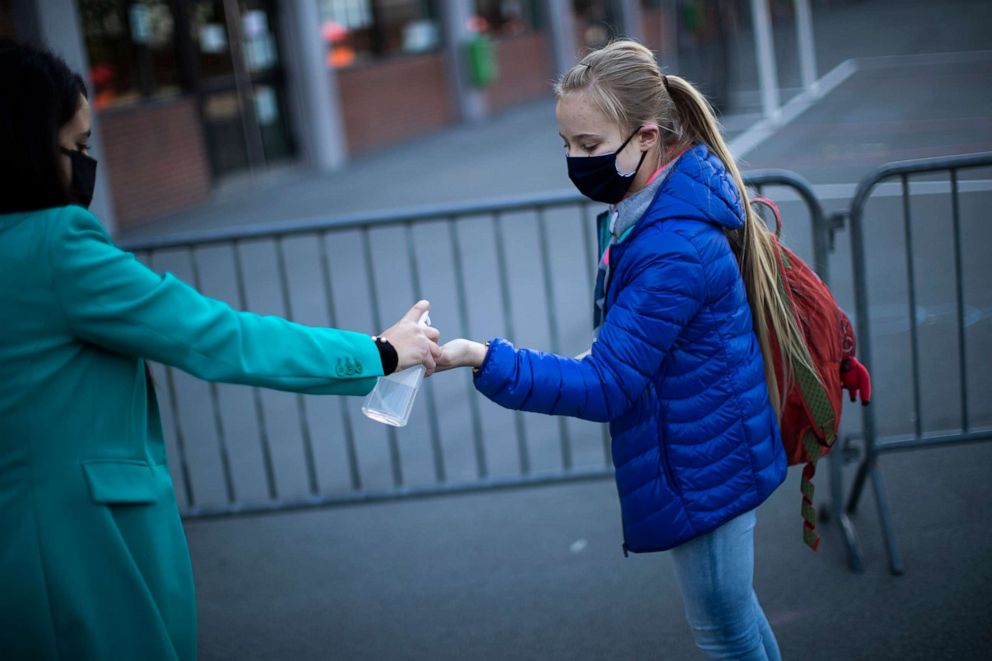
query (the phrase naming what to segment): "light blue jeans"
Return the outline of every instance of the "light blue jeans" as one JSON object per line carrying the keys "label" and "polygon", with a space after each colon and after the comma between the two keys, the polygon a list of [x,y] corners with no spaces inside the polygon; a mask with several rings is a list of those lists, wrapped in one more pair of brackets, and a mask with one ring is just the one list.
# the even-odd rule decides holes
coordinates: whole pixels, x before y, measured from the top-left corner
{"label": "light blue jeans", "polygon": [[672,550],[676,575],[683,597],[684,608],[697,645],[710,659],[728,659],[754,661],[781,661],[777,642],[753,588],[755,511],[750,511],[726,523],[712,532],[689,541]]}

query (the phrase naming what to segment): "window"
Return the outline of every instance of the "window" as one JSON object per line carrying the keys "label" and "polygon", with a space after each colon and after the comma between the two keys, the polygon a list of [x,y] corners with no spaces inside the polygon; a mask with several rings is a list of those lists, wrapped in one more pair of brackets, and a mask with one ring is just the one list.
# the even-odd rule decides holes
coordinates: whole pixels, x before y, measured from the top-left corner
{"label": "window", "polygon": [[539,30],[543,27],[541,23],[540,9],[538,0],[475,0],[476,16],[472,19],[475,23],[474,27],[476,31],[490,34],[496,37],[509,37]]}
{"label": "window", "polygon": [[442,44],[438,0],[320,0],[321,33],[327,48],[327,63],[329,67],[342,68],[395,55],[424,53],[439,50]]}
{"label": "window", "polygon": [[175,26],[174,16],[168,0],[79,0],[79,8],[90,65],[89,80],[91,88],[91,101],[95,109],[136,102],[144,98],[173,95],[179,92],[179,75],[174,38]]}

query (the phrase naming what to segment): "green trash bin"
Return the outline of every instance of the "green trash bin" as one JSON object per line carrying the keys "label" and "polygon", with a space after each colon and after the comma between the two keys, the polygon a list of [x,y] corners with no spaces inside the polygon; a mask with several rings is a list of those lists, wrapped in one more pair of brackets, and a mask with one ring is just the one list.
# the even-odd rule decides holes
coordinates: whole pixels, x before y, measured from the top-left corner
{"label": "green trash bin", "polygon": [[482,88],[488,87],[495,83],[498,77],[498,68],[496,58],[495,46],[490,38],[482,34],[476,34],[464,42],[464,50],[469,84],[475,87]]}

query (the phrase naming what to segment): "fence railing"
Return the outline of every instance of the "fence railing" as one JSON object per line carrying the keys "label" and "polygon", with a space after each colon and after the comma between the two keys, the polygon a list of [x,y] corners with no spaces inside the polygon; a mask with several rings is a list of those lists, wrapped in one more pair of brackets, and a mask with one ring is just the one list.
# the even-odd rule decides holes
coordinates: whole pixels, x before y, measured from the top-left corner
{"label": "fence railing", "polygon": [[[306,324],[379,331],[411,303],[427,293],[434,303],[433,319],[448,337],[504,335],[523,345],[574,355],[589,348],[596,249],[593,236],[593,205],[573,192],[203,232],[122,244],[156,269],[172,271],[202,291],[238,308],[277,314]],[[401,430],[368,422],[355,399],[306,397],[224,384],[206,384],[169,367],[154,366],[180,507],[187,518],[513,487],[610,476],[610,441],[605,427],[563,418],[525,415],[481,402],[468,374],[428,379],[409,426]],[[846,216],[850,223],[854,305],[860,355],[883,387],[862,414],[860,435],[848,435],[840,452],[830,455],[831,504],[820,513],[840,522],[852,570],[863,566],[862,550],[849,515],[856,512],[864,487],[870,477],[891,572],[903,572],[878,458],[885,453],[992,440],[992,427],[976,423],[968,386],[976,373],[967,328],[974,308],[966,304],[966,256],[982,264],[991,248],[986,230],[965,241],[961,192],[988,191],[987,181],[972,181],[960,173],[992,166],[992,153],[887,164],[861,181],[847,213],[827,217],[808,182],[788,171],[768,170],[746,175],[747,184],[784,206],[788,243],[828,281],[834,232]],[[925,424],[924,365],[930,354],[921,352],[921,286],[953,289],[953,324],[927,324],[929,339],[952,344],[957,398],[931,405],[940,412],[936,424]],[[846,506],[843,501],[842,461],[853,456],[857,440],[865,445]],[[905,334],[908,348],[886,340],[874,356],[878,334]],[[919,222],[920,205],[941,223]],[[793,232],[797,217],[805,216],[809,232]],[[900,280],[892,265],[905,261],[905,278]],[[926,289],[930,299],[941,301],[949,296]],[[948,432],[947,410],[958,417]]]}
{"label": "fence railing", "polygon": [[[988,232],[979,233],[970,245],[963,242],[960,172],[992,166],[992,152],[978,154],[892,163],[880,168],[862,180],[851,203],[849,214],[859,352],[862,361],[872,370],[880,361],[873,361],[873,328],[870,299],[877,292],[897,299],[903,296],[908,323],[909,391],[900,397],[911,401],[910,430],[879,431],[877,405],[864,408],[862,420],[864,451],[847,503],[847,514],[855,514],[867,478],[871,480],[890,568],[893,574],[904,573],[903,561],[896,541],[878,457],[887,453],[992,440],[992,427],[974,427],[969,409],[969,358],[965,295],[965,246],[978,256],[977,262],[987,267],[987,256],[991,250]],[[936,340],[957,344],[953,361],[948,361],[956,370],[959,425],[955,429],[926,429],[923,409],[920,324],[920,284],[937,286],[940,279],[949,280],[954,292],[953,328],[938,328]],[[901,251],[905,258],[905,286],[896,286],[896,276],[890,268],[884,273],[873,273],[879,282],[886,281],[885,287],[872,288],[868,273],[877,260],[869,260],[867,246],[871,224],[883,219],[901,218],[901,236],[890,227],[880,229],[872,246],[878,248],[881,242],[903,241]],[[928,208],[931,224],[914,223],[910,184],[924,175],[943,175],[949,185],[950,206]],[[900,210],[886,209],[884,213],[871,213],[868,208],[876,189],[882,182],[897,179],[901,185]],[[859,568],[862,562],[860,548],[849,524],[845,529],[852,568]],[[938,252],[947,237],[952,264],[948,267]],[[920,276],[917,264],[924,258],[937,267]],[[928,233],[921,239],[915,235],[922,230]],[[984,362],[970,363],[988,366],[987,353]]]}
{"label": "fence railing", "polygon": [[[433,320],[448,337],[504,335],[521,344],[570,355],[582,353],[591,343],[592,295],[596,260],[592,203],[573,193],[522,197],[483,203],[445,205],[398,212],[353,215],[228,230],[215,230],[122,243],[153,268],[172,271],[206,294],[225,300],[237,308],[279,314],[306,324],[380,331],[420,296],[429,295],[434,305]],[[317,398],[221,384],[206,384],[170,368],[154,366],[180,508],[188,518],[461,492],[600,477],[612,474],[607,427],[568,419],[524,415],[481,402],[467,375],[428,378],[407,429],[380,426],[363,418],[356,398]],[[830,228],[808,182],[786,171],[750,172],[745,181],[755,189],[778,188],[792,245],[826,276]],[[810,232],[793,231],[806,223]]]}

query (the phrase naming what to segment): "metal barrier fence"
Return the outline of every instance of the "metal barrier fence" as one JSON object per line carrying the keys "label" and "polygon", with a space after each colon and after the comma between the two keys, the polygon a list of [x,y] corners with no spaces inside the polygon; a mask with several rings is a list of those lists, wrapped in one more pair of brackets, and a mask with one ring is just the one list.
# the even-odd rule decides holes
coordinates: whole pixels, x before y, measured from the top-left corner
{"label": "metal barrier fence", "polygon": [[[902,559],[896,542],[878,458],[887,453],[992,440],[992,427],[974,427],[969,409],[969,381],[961,202],[960,171],[992,166],[992,152],[969,155],[892,163],[881,167],[860,182],[849,210],[857,331],[861,360],[871,369],[879,364],[872,361],[873,346],[869,299],[869,264],[865,247],[869,216],[866,209],[876,188],[887,180],[898,179],[901,190],[902,238],[906,263],[906,301],[909,323],[909,350],[911,377],[912,429],[910,433],[879,433],[877,405],[865,408],[862,419],[864,451],[847,503],[847,514],[855,513],[867,478],[871,480],[891,573],[898,575],[904,572]],[[957,346],[956,367],[960,402],[959,429],[931,431],[924,429],[921,390],[921,363],[918,295],[921,282],[916,273],[916,264],[922,258],[917,252],[911,210],[910,177],[946,175],[950,193],[950,217],[952,233],[954,306],[955,327],[952,340]],[[860,546],[848,521],[844,528],[852,569],[859,570],[862,564]],[[932,238],[923,243],[931,254],[935,251]],[[899,239],[886,231],[881,238],[888,242]],[[946,223],[928,229],[946,232]],[[977,252],[985,259],[991,246]],[[833,513],[841,510],[834,504]]]}
{"label": "metal barrier fence", "polygon": [[[405,212],[356,215],[126,242],[121,245],[155,268],[174,272],[205,293],[227,301],[237,308],[277,314],[311,325],[379,330],[425,292],[432,295],[434,322],[450,337],[502,334],[524,344],[570,355],[582,352],[591,340],[592,288],[596,262],[592,204],[575,193],[523,197],[490,203],[446,205]],[[612,470],[606,426],[512,412],[481,404],[466,372],[460,379],[443,376],[427,379],[409,427],[399,430],[365,421],[354,398],[315,398],[230,385],[206,384],[174,369],[154,367],[179,503],[185,517],[201,517],[443,494],[610,476]],[[811,230],[808,244],[798,246],[825,279],[832,231],[808,182],[784,170],[748,173],[745,181],[753,188],[779,187],[788,190],[786,205],[798,202],[805,208]],[[841,496],[839,466],[831,481],[835,497]],[[788,228],[797,215],[790,207],[786,215]],[[790,233],[795,245],[808,240]]]}

